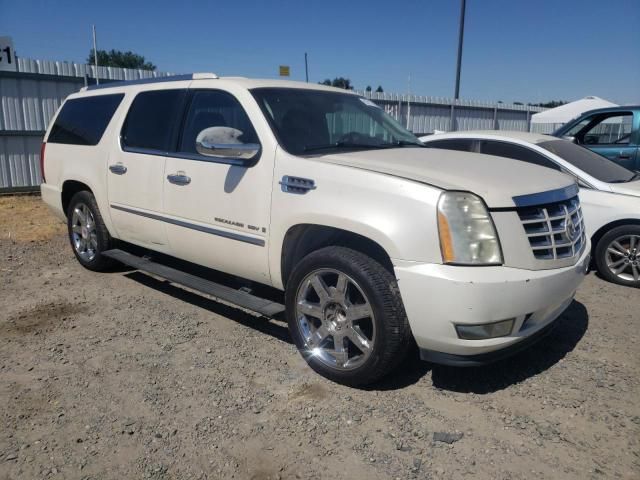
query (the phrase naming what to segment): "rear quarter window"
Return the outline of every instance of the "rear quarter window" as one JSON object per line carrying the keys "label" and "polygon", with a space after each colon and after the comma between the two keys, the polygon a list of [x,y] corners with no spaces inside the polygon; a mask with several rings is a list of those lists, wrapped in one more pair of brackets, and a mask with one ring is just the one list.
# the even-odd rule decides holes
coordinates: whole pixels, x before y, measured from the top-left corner
{"label": "rear quarter window", "polygon": [[72,99],[65,102],[51,129],[47,142],[54,143],[91,146],[99,143],[107,127],[125,94],[111,94]]}

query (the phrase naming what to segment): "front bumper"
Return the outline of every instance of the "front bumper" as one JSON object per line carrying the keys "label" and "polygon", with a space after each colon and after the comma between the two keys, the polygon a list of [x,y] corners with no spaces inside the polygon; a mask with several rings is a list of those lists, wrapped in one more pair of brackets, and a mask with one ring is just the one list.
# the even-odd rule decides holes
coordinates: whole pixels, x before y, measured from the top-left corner
{"label": "front bumper", "polygon": [[[462,366],[478,365],[492,362],[527,347],[549,330],[553,322],[570,304],[588,269],[590,248],[588,244],[576,265],[558,269],[533,271],[506,267],[467,267],[394,261],[395,272],[413,335],[420,349],[422,359],[436,363]],[[465,324],[474,325],[515,318],[513,330],[508,336],[479,340],[465,340],[458,338],[454,324]]]}

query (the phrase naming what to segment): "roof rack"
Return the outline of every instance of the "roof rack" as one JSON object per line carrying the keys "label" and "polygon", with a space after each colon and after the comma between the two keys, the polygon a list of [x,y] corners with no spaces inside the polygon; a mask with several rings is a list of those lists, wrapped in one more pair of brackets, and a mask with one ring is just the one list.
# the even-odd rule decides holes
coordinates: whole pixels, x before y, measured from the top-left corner
{"label": "roof rack", "polygon": [[148,78],[128,81],[110,81],[106,83],[84,87],[82,91],[125,86],[133,85],[146,84],[177,81],[188,80],[215,79],[219,78],[216,74],[212,73],[190,73],[192,74],[174,75],[163,77]]}

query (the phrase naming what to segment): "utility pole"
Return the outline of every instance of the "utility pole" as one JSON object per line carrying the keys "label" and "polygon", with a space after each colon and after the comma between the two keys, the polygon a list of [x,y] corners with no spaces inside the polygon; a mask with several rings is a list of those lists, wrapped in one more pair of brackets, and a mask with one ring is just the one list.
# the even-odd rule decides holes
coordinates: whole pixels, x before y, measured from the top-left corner
{"label": "utility pole", "polygon": [[308,69],[308,56],[306,51],[304,55],[305,59],[305,72],[306,80],[307,84],[309,82]]}
{"label": "utility pole", "polygon": [[464,26],[466,5],[466,0],[461,0],[461,10],[459,24],[459,37],[458,41],[457,64],[456,75],[455,92],[454,99],[459,99],[460,82],[461,68],[462,52],[463,48]]}
{"label": "utility pole", "polygon": [[409,72],[408,79],[407,100],[407,114],[406,129],[409,130],[410,126],[410,119],[411,105],[410,101],[411,83],[411,75]]}
{"label": "utility pole", "polygon": [[93,39],[94,60],[95,68],[95,75],[96,85],[100,84],[99,83],[98,72],[98,66],[97,47],[96,32],[95,25],[92,25]]}

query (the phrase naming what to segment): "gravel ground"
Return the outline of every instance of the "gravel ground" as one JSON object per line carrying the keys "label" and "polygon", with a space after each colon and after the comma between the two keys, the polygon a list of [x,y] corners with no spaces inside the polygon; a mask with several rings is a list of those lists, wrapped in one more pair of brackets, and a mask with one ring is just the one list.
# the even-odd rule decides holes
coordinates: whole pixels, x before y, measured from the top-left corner
{"label": "gravel ground", "polygon": [[492,366],[475,369],[444,368],[409,359],[392,379],[363,391],[330,383],[309,370],[291,343],[283,321],[258,317],[135,272],[124,270],[106,274],[91,273],[77,264],[63,235],[53,229],[49,239],[19,240],[20,235],[0,235],[0,479],[62,478],[113,479],[147,478],[160,479],[213,478],[267,479],[286,478],[390,478],[569,479],[640,478],[640,408],[638,327],[640,319],[640,291],[606,283],[591,273],[551,336],[522,354]]}

